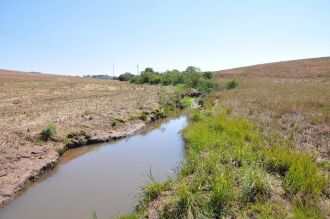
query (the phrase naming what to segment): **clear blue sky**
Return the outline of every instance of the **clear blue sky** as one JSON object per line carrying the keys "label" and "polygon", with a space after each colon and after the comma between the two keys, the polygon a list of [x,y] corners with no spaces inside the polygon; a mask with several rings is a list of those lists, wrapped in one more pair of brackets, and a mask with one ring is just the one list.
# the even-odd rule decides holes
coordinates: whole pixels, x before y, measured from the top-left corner
{"label": "clear blue sky", "polygon": [[105,73],[112,74],[112,64],[115,64],[116,74],[128,71],[136,73],[136,64],[140,64],[140,70],[149,66],[157,70],[176,69],[182,70],[189,65],[197,66],[205,70],[215,70],[275,61],[326,56],[330,56],[330,0],[275,0],[271,1],[255,0],[138,0],[105,0],[101,1],[81,0],[58,0],[54,1],[36,0],[0,0],[0,68],[76,75]]}

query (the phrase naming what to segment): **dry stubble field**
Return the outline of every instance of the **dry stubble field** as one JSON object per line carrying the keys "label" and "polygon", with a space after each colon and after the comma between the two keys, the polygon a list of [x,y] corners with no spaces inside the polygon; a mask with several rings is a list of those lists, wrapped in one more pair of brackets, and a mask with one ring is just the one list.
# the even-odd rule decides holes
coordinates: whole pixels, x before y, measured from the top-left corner
{"label": "dry stubble field", "polygon": [[[0,70],[0,204],[4,204],[11,200],[24,187],[27,182],[32,181],[43,172],[53,167],[57,162],[58,157],[67,147],[109,140],[131,134],[145,126],[145,119],[156,116],[161,110],[160,98],[169,97],[175,93],[173,89],[169,87],[142,85],[135,85],[124,82],[74,77]],[[40,140],[40,132],[50,124],[56,128],[56,132],[51,141],[44,142]]]}

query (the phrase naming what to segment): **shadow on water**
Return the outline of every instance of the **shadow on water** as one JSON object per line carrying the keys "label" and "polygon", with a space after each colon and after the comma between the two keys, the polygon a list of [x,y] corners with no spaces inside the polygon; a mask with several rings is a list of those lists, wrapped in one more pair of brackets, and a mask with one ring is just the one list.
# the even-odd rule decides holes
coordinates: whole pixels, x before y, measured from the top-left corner
{"label": "shadow on water", "polygon": [[169,119],[157,121],[137,135],[109,143],[85,146],[67,151],[60,159],[60,163],[55,170],[44,176],[40,181],[29,188],[22,196],[6,207],[0,210],[0,219],[15,219],[62,218],[79,219],[90,218],[93,208],[97,213],[99,218],[113,218],[120,214],[126,214],[133,211],[140,188],[147,183],[148,176],[150,169],[155,179],[161,181],[171,176],[175,178],[174,170],[179,166],[183,156],[183,142],[180,132],[187,124],[187,115],[178,115]]}

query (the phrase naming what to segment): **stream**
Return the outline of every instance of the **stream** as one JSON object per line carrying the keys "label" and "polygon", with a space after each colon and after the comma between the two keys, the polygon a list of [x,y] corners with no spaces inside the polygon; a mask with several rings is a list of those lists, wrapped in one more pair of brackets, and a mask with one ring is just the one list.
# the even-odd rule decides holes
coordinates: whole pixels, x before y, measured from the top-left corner
{"label": "stream", "polygon": [[155,122],[139,134],[116,141],[102,144],[85,146],[70,150],[64,153],[55,169],[46,174],[36,183],[32,184],[20,197],[4,208],[0,209],[0,219],[88,219],[92,218],[92,212],[95,210],[99,219],[106,219],[113,218],[119,215],[132,213],[137,202],[142,187],[150,181],[150,172],[156,181],[163,181],[170,177],[176,177],[176,172],[184,156],[183,142],[180,131],[187,126],[187,116],[180,115],[176,117]]}

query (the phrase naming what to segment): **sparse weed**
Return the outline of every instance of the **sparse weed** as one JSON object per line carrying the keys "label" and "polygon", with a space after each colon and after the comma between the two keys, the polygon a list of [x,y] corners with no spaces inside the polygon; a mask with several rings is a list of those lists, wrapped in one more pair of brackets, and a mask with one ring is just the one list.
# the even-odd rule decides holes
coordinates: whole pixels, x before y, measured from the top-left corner
{"label": "sparse weed", "polygon": [[139,119],[143,121],[147,121],[148,118],[147,113],[144,112],[140,114],[142,115],[139,116]]}
{"label": "sparse weed", "polygon": [[47,141],[51,139],[55,134],[56,130],[55,126],[51,124],[50,124],[45,128],[44,128],[40,134],[40,139],[43,141]]}
{"label": "sparse weed", "polygon": [[238,87],[238,80],[237,79],[233,79],[229,81],[225,84],[224,88],[225,86],[225,89],[230,90],[230,89],[234,89],[234,88]]}

